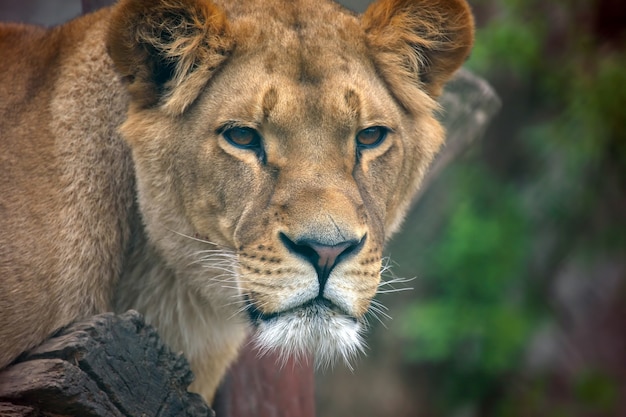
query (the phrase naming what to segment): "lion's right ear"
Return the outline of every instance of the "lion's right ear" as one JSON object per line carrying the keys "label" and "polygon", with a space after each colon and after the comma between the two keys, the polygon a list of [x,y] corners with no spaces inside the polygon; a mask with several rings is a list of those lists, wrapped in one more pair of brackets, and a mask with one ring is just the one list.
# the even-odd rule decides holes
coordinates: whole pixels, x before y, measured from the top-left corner
{"label": "lion's right ear", "polygon": [[224,12],[209,0],[123,0],[113,9],[106,41],[108,52],[126,83],[133,103],[141,108],[153,107],[159,105],[172,114],[180,114],[194,101],[213,73],[226,59],[233,47],[233,41],[229,33],[228,26]]}

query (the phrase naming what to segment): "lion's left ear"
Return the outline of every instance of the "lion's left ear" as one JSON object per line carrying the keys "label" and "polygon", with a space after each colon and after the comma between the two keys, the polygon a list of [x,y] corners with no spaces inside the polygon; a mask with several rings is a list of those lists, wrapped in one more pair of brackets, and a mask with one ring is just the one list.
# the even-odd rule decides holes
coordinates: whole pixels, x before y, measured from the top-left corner
{"label": "lion's left ear", "polygon": [[113,9],[106,41],[107,49],[117,69],[127,83],[133,104],[143,108],[160,106],[172,114],[180,114],[194,101],[212,74],[226,59],[233,47],[233,42],[229,34],[225,13],[209,0],[123,0]]}
{"label": "lion's left ear", "polygon": [[414,81],[432,97],[438,97],[445,83],[467,58],[473,44],[474,28],[473,16],[465,0],[378,0],[369,7],[362,17],[362,26],[365,31],[376,63],[384,76],[390,78],[390,83]]}

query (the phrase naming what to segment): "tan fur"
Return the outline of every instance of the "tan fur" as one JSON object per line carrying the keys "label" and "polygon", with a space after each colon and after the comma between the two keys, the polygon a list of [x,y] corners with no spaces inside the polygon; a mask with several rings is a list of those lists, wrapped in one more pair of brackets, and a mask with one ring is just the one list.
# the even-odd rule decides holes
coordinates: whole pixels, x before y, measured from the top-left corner
{"label": "tan fur", "polygon": [[[289,353],[332,352],[335,336],[340,351],[352,349],[352,324],[362,321],[379,286],[382,245],[398,227],[427,167],[443,140],[443,131],[433,116],[436,96],[470,51],[474,24],[464,0],[378,0],[360,18],[334,4],[313,0],[279,1],[123,0],[118,5],[48,31],[14,24],[0,27],[0,162],[3,174],[0,178],[0,368],[71,321],[104,311],[138,309],[172,347],[186,354],[197,377],[192,388],[209,400],[250,329],[266,336],[258,339],[271,347],[281,343],[271,338],[283,331],[296,331]],[[350,252],[335,265],[325,282],[320,284],[314,263],[301,248],[310,242],[325,247],[350,243]],[[224,131],[233,126],[254,128],[262,138],[261,148],[243,149],[227,141]],[[357,132],[372,126],[385,126],[390,132],[378,147],[357,150]],[[313,346],[298,344],[302,320]],[[251,321],[246,308],[263,317]]]}

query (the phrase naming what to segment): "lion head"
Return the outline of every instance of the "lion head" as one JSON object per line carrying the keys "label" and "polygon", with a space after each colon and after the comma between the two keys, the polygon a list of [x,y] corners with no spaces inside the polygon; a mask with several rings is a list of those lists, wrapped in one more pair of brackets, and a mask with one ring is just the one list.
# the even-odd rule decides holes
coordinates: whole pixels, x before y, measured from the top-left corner
{"label": "lion head", "polygon": [[428,166],[443,142],[444,131],[433,115],[442,86],[467,57],[473,40],[473,21],[465,0],[378,0],[360,17],[333,3],[316,0],[278,1],[126,0],[114,10],[107,40],[108,50],[130,93],[131,105],[122,132],[132,151],[136,172],[139,203],[149,241],[181,280],[215,310],[221,309],[250,321],[256,329],[256,340],[263,349],[278,348],[289,354],[314,354],[324,362],[338,356],[348,358],[361,349],[364,318],[379,287],[382,251],[386,240],[397,230]]}

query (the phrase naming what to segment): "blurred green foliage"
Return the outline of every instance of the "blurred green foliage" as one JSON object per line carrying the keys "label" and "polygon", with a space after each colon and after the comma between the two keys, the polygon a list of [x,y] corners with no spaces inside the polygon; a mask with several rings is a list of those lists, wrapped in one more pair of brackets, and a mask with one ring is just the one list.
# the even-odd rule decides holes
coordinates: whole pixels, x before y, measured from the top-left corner
{"label": "blurred green foliage", "polygon": [[[626,249],[626,219],[614,194],[624,186],[626,159],[626,54],[619,48],[606,47],[596,35],[590,22],[580,22],[580,16],[593,16],[595,1],[558,0],[551,2],[512,0],[491,1],[483,0],[472,3],[491,9],[491,19],[477,31],[475,48],[467,66],[503,89],[504,112],[517,99],[527,101],[509,128],[500,126],[499,137],[489,138],[443,174],[425,200],[438,200],[438,204],[424,202],[424,212],[437,207],[440,224],[433,233],[409,233],[412,246],[420,249],[410,268],[419,271],[418,296],[400,316],[408,361],[429,368],[436,407],[443,416],[463,408],[483,409],[487,403],[490,415],[587,415],[593,412],[610,414],[616,398],[615,381],[592,369],[572,384],[571,392],[575,403],[550,406],[540,378],[524,398],[525,408],[515,407],[503,384],[523,366],[523,358],[531,338],[541,325],[555,319],[546,290],[565,256],[591,259],[597,254]],[[401,253],[407,245],[405,240],[394,250]]]}
{"label": "blurred green foliage", "polygon": [[[410,353],[413,359],[439,360],[454,357],[491,370],[504,370],[510,361],[511,349],[518,344],[527,327],[526,320],[519,317],[515,303],[505,303],[509,292],[513,299],[516,294],[516,281],[523,277],[524,262],[528,249],[527,225],[517,203],[518,197],[500,186],[484,172],[473,167],[459,168],[464,174],[454,186],[458,188],[448,221],[438,240],[423,256],[429,260],[422,271],[428,282],[421,282],[431,289],[430,299],[414,304],[408,313],[406,332],[422,342]],[[502,244],[514,236],[515,245]],[[507,328],[502,323],[517,324]],[[478,190],[475,186],[478,182],[482,185]],[[503,336],[494,340],[496,334]]]}
{"label": "blurred green foliage", "polygon": [[458,404],[488,394],[498,377],[518,361],[521,350],[535,322],[534,311],[525,307],[523,286],[529,248],[528,221],[521,209],[520,197],[514,190],[499,182],[477,164],[460,164],[447,174],[453,194],[443,214],[447,221],[437,237],[420,256],[422,279],[419,286],[429,295],[410,305],[403,317],[403,333],[412,343],[407,353],[410,361],[440,363],[443,389],[439,391],[442,401]]}
{"label": "blurred green foliage", "polygon": [[521,195],[512,187],[498,180],[478,163],[460,163],[444,174],[449,200],[439,215],[446,219],[434,241],[417,243],[424,248],[418,259],[421,278],[419,282],[422,297],[407,308],[402,317],[402,330],[404,337],[411,341],[406,353],[410,361],[438,364],[436,382],[442,385],[437,391],[441,404],[458,405],[487,396],[499,381],[519,359],[522,350],[537,320],[537,313],[526,301],[525,277],[528,273],[527,263],[530,251],[529,221],[522,209]]}

